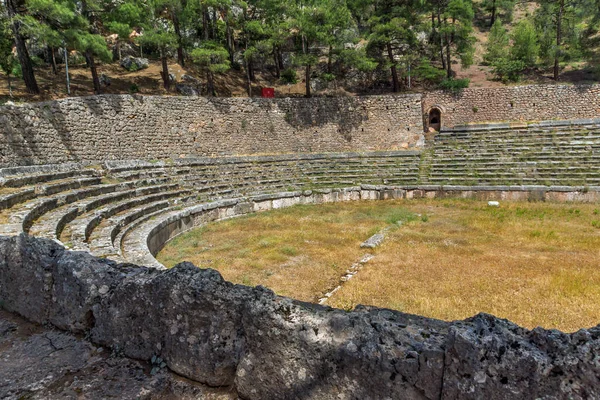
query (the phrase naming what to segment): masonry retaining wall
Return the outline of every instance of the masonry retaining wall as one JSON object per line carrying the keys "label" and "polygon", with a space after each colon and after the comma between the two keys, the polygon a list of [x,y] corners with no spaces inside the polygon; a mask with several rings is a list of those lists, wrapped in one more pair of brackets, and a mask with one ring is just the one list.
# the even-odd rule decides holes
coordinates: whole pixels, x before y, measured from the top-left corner
{"label": "masonry retaining wall", "polygon": [[307,152],[363,151],[385,149],[399,149],[417,147],[422,139],[421,95],[296,99],[224,98],[103,95],[68,99],[17,106],[0,106],[0,167],[23,165],[60,163],[69,161],[99,163],[107,160],[124,159],[157,159],[202,156]]}
{"label": "masonry retaining wall", "polygon": [[425,121],[430,109],[435,106],[440,106],[442,113],[442,129],[471,123],[494,122],[521,122],[551,120],[587,119],[600,117],[600,85],[527,85],[521,86],[490,88],[468,88],[455,93],[443,91],[435,91],[423,94],[423,109]]}

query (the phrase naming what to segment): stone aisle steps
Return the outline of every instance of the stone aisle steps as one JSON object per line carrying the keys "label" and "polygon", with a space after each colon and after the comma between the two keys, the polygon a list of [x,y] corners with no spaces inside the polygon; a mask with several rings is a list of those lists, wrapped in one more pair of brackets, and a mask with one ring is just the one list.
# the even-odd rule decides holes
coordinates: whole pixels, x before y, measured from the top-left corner
{"label": "stone aisle steps", "polygon": [[128,231],[129,227],[133,227],[137,225],[137,221],[149,215],[157,215],[168,210],[172,210],[188,204],[196,198],[192,195],[184,195],[184,196],[157,201],[146,204],[127,210],[103,221],[94,231],[88,241],[89,250],[94,255],[101,257],[116,256],[121,257],[120,244],[120,236],[122,232]]}
{"label": "stone aisle steps", "polygon": [[57,208],[74,203],[81,200],[100,196],[104,194],[117,192],[150,183],[148,181],[143,180],[141,181],[133,181],[114,184],[100,184],[76,190],[70,190],[50,196],[36,198],[14,206],[10,209],[4,211],[3,216],[8,220],[8,224],[1,225],[1,233],[9,235],[16,235],[22,232],[29,233],[30,229],[34,224],[36,220],[45,214]]}
{"label": "stone aisle steps", "polygon": [[[110,218],[120,213],[127,211],[132,208],[140,206],[145,204],[191,194],[190,190],[174,190],[170,191],[163,191],[156,193],[138,197],[112,204],[79,217],[71,223],[71,232],[70,241],[74,247],[81,243],[86,243],[90,237],[94,229],[101,224],[103,220]],[[164,189],[174,189],[178,185],[168,185],[172,187]]]}
{"label": "stone aisle steps", "polygon": [[153,193],[169,189],[169,185],[163,183],[168,181],[164,178],[161,179],[141,180],[137,184],[154,184],[159,183],[159,185],[149,186],[145,186],[137,188],[134,181],[126,183],[122,190],[117,190],[88,197],[75,202],[65,204],[47,212],[35,221],[30,230],[30,234],[56,240],[60,239],[63,229],[71,222],[79,216],[110,203],[140,195]]}

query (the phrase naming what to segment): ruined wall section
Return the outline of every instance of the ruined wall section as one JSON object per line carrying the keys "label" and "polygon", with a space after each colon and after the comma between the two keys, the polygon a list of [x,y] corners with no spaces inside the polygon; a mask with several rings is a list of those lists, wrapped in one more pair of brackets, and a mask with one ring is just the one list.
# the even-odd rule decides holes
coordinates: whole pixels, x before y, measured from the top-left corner
{"label": "ruined wall section", "polygon": [[423,110],[425,120],[430,109],[435,106],[440,106],[442,113],[442,129],[473,123],[496,122],[531,122],[549,120],[567,120],[597,118],[600,114],[600,85],[529,85],[522,86],[491,88],[469,88],[456,93],[444,91],[436,91],[423,94]]}
{"label": "ruined wall section", "polygon": [[276,154],[302,152],[327,152],[385,150],[417,147],[422,137],[421,95],[293,99],[218,98],[114,95],[75,98],[17,106],[0,106],[0,167],[23,165],[62,163],[68,161],[99,163],[106,160],[129,159],[159,159],[198,156],[253,154]]}
{"label": "ruined wall section", "polygon": [[131,358],[149,360],[154,356],[161,357],[172,371],[196,381],[215,386],[232,386],[242,399],[491,399],[583,399],[600,397],[598,353],[600,349],[600,327],[584,329],[572,334],[538,328],[530,331],[489,315],[481,314],[463,321],[445,322],[385,309],[360,306],[351,312],[290,300],[261,287],[253,288],[226,282],[217,271],[183,263],[165,272],[132,265],[120,265],[79,252],[66,251],[53,241],[24,236],[0,238],[0,306],[37,323],[46,324],[68,331],[87,334],[92,341]]}

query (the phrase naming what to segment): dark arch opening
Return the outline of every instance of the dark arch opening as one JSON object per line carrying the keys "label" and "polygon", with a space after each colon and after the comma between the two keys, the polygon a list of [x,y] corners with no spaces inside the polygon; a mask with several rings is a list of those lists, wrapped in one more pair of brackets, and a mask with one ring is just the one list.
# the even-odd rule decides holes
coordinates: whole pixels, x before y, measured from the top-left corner
{"label": "dark arch opening", "polygon": [[436,108],[432,108],[429,113],[429,118],[428,127],[436,131],[440,131],[441,125],[441,113],[440,109]]}

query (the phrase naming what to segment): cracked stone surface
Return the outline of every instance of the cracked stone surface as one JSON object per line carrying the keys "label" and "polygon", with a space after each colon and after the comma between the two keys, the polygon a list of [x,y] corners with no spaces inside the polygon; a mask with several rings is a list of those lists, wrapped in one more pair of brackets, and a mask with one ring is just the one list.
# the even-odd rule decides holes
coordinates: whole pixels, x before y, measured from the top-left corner
{"label": "cracked stone surface", "polygon": [[[68,398],[79,390],[93,398],[92,393],[103,393],[107,399],[119,389],[125,394],[118,398],[190,398],[214,395],[208,389],[179,378],[168,371],[202,384],[231,388],[243,399],[493,399],[600,399],[600,326],[571,334],[541,329],[528,330],[490,315],[480,314],[462,321],[447,322],[374,307],[359,306],[352,312],[284,298],[263,287],[253,288],[225,281],[217,271],[182,263],[167,271],[98,259],[84,253],[66,251],[52,241],[23,236],[9,238],[0,236],[0,299],[3,308],[38,323],[65,330],[47,328],[11,339],[21,325],[4,316],[0,325],[0,397],[17,398],[24,394],[37,398]],[[159,375],[147,376],[148,361],[159,356],[167,367]],[[85,334],[92,343],[80,339],[72,334]],[[107,354],[119,354],[129,358],[111,357]]]}
{"label": "cracked stone surface", "polygon": [[0,311],[0,399],[111,399],[185,399],[232,400],[238,398],[235,391],[226,388],[216,389],[207,387],[176,375],[165,368],[154,374],[150,374],[151,366],[146,362],[142,362],[111,354],[110,350],[93,344],[77,336],[54,329],[33,324],[5,311]]}

